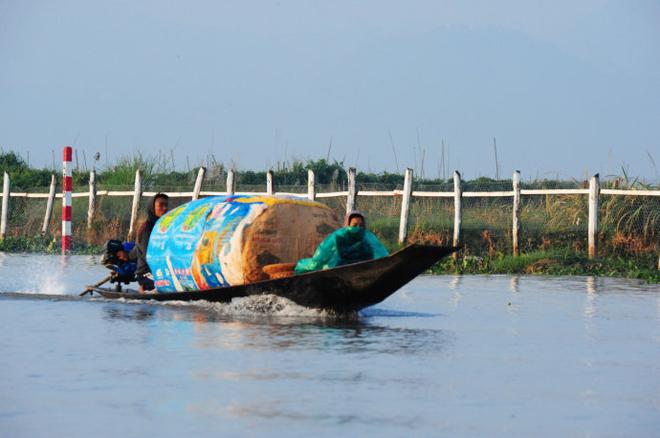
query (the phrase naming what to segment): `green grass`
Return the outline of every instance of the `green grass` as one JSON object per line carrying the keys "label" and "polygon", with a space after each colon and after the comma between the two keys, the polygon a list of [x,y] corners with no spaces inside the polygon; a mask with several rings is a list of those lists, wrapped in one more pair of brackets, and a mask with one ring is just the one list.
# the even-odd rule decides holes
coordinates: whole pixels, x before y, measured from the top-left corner
{"label": "green grass", "polygon": [[434,274],[447,274],[451,273],[466,274],[520,274],[543,275],[587,275],[607,277],[617,277],[641,279],[651,283],[660,283],[660,271],[656,269],[657,257],[649,256],[635,258],[623,257],[605,257],[590,259],[584,254],[576,253],[569,249],[562,250],[540,251],[522,254],[516,257],[510,255],[498,254],[493,257],[469,256],[460,257],[456,260],[448,258],[431,268],[430,272]]}
{"label": "green grass", "polygon": [[[35,235],[37,236],[7,237],[4,239],[0,239],[0,252],[21,253],[36,253],[57,254],[61,254],[61,240],[47,236]],[[100,254],[102,251],[102,246],[81,242],[79,243],[74,243],[71,254]]]}

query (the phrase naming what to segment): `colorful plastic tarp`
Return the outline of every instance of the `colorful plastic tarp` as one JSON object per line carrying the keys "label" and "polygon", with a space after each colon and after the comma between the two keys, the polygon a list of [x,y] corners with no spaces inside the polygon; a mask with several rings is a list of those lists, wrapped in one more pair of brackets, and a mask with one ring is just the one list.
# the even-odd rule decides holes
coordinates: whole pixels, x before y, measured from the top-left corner
{"label": "colorful plastic tarp", "polygon": [[[151,269],[155,285],[159,292],[169,292],[192,291],[241,284],[246,280],[244,269],[244,232],[270,207],[275,211],[283,204],[298,206],[298,210],[290,209],[297,213],[291,220],[299,220],[300,213],[310,210],[317,216],[330,215],[331,211],[321,204],[300,198],[236,195],[204,198],[187,203],[170,211],[157,222],[152,232],[147,249],[147,261]],[[307,254],[311,254],[316,246],[333,228],[325,226],[331,230],[326,231],[321,227],[316,227],[324,232],[313,245]]]}

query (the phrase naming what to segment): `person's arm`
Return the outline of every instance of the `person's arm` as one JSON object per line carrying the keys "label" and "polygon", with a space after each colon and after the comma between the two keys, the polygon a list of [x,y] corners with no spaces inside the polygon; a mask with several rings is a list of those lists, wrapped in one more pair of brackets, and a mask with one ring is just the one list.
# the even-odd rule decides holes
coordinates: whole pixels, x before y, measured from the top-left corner
{"label": "person's arm", "polygon": [[367,243],[368,243],[372,250],[373,259],[376,259],[388,256],[389,254],[388,250],[384,246],[375,235],[371,232],[367,230],[365,234],[365,239]]}
{"label": "person's arm", "polygon": [[128,278],[132,278],[136,270],[136,264],[133,262],[125,262],[121,265],[117,266],[116,270],[117,274],[121,277]]}
{"label": "person's arm", "polygon": [[131,254],[131,258],[135,258],[137,262],[137,267],[135,273],[137,275],[143,275],[151,272],[146,260],[146,256],[147,248],[150,232],[150,230],[146,230],[146,228],[143,223],[138,232],[135,246]]}

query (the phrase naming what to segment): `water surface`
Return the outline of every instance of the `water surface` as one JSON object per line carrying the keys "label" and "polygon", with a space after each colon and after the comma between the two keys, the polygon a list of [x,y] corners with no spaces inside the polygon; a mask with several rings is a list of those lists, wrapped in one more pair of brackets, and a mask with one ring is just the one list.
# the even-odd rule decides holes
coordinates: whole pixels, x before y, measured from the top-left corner
{"label": "water surface", "polygon": [[564,277],[470,276],[420,277],[381,304],[339,319],[272,297],[236,300],[230,304],[157,304],[77,298],[82,286],[106,276],[96,257],[0,255],[0,436],[35,436],[214,436],[259,435],[316,436],[532,436],[656,436],[660,426],[660,289],[656,286],[629,280]]}

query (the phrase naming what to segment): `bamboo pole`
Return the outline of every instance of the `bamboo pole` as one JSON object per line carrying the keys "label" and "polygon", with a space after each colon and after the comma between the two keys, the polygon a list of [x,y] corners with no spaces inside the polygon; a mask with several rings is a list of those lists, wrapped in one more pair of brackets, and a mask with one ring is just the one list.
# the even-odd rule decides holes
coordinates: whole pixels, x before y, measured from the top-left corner
{"label": "bamboo pole", "polygon": [[599,217],[599,197],[600,191],[599,174],[595,174],[590,180],[589,185],[589,201],[588,224],[588,254],[589,258],[593,258],[597,257],[598,251],[598,239]]}
{"label": "bamboo pole", "polygon": [[[461,233],[462,211],[461,205],[462,203],[461,175],[458,171],[455,171],[453,175],[454,187],[454,219],[453,242],[453,246],[459,246],[461,241]],[[458,253],[454,252],[452,257],[457,258],[457,254]]]}
{"label": "bamboo pole", "polygon": [[135,236],[135,227],[137,219],[139,209],[140,199],[142,194],[140,169],[138,169],[135,175],[134,190],[130,222],[129,230],[127,240],[131,241],[131,238]]}
{"label": "bamboo pole", "polygon": [[227,175],[226,192],[228,196],[231,196],[235,194],[235,186],[236,188],[235,180],[235,170],[233,169],[229,169]]}
{"label": "bamboo pole", "polygon": [[405,171],[404,180],[404,184],[401,208],[400,224],[399,229],[398,243],[401,244],[405,243],[408,235],[408,227],[410,204],[412,193],[413,169],[407,168]]}
{"label": "bamboo pole", "polygon": [[192,199],[193,200],[197,200],[199,197],[203,181],[205,175],[206,169],[205,167],[200,167],[197,176],[193,190]]}
{"label": "bamboo pole", "polygon": [[347,214],[352,211],[355,210],[356,206],[357,191],[356,190],[356,169],[352,167],[348,169],[348,193],[347,197],[346,210]]}
{"label": "bamboo pole", "polygon": [[268,170],[266,176],[266,191],[267,195],[272,196],[274,193],[273,176],[273,172],[272,170]]}
{"label": "bamboo pole", "polygon": [[96,205],[96,174],[95,170],[90,171],[89,184],[89,200],[88,205],[87,224],[87,228],[89,231],[92,227],[95,211]]}
{"label": "bamboo pole", "polygon": [[3,182],[3,194],[1,215],[0,224],[0,241],[6,237],[7,224],[9,207],[10,187],[10,178],[8,173],[4,171]]}
{"label": "bamboo pole", "polygon": [[513,256],[519,256],[519,240],[520,224],[519,219],[521,207],[520,202],[521,191],[520,184],[520,171],[516,170],[513,174],[512,180],[514,196],[513,197],[513,206],[512,229],[512,248]]}
{"label": "bamboo pole", "polygon": [[312,169],[308,169],[308,199],[314,201],[316,197],[316,191],[315,174],[313,170]]}
{"label": "bamboo pole", "polygon": [[51,183],[46,206],[46,210],[43,223],[42,230],[42,234],[45,235],[48,233],[52,216],[53,206],[56,195],[56,179],[55,175],[51,175]]}

